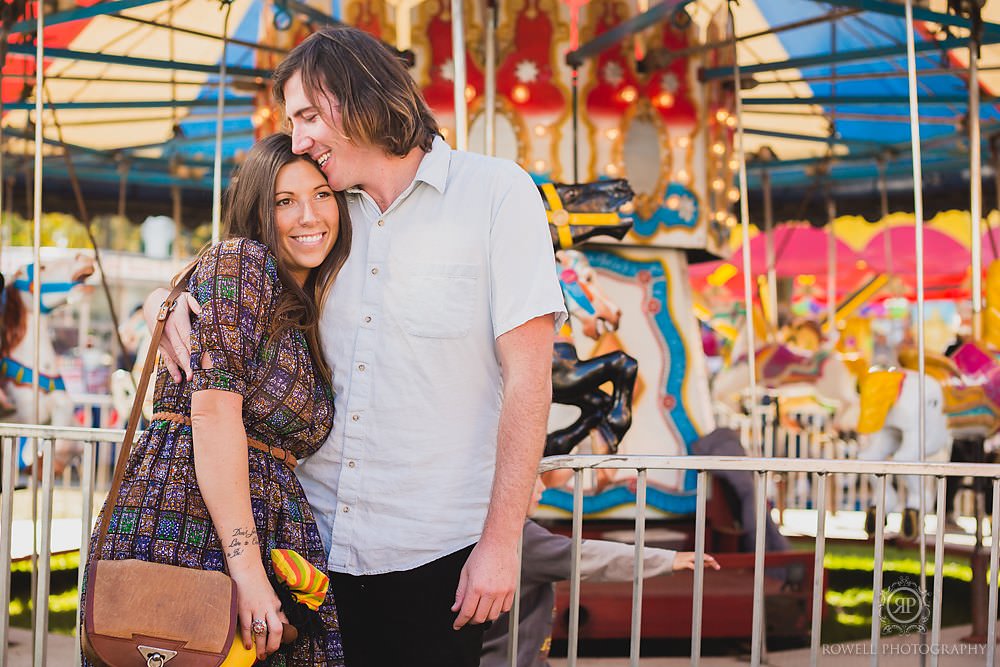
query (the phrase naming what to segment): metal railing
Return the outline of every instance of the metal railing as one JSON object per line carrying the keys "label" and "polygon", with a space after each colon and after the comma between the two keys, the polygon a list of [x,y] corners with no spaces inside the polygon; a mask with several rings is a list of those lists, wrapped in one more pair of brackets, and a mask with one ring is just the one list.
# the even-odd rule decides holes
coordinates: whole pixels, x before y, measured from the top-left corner
{"label": "metal railing", "polygon": [[[29,490],[31,494],[33,522],[32,575],[32,598],[34,602],[32,614],[32,664],[36,667],[45,666],[48,642],[49,610],[48,600],[51,580],[51,546],[54,491],[55,487],[54,454],[56,440],[67,440],[84,443],[80,466],[81,535],[78,577],[78,590],[82,588],[94,511],[96,457],[99,443],[120,443],[125,433],[120,430],[54,427],[17,424],[0,424],[0,482],[2,489],[0,496],[0,571],[11,573],[13,538],[13,512],[18,468],[17,445],[20,438],[33,438],[33,447],[41,457],[41,477],[31,474]],[[0,665],[7,664],[10,614],[5,613],[0,624]],[[0,603],[5,611],[9,609],[11,597],[11,574],[0,578]]]}
{"label": "metal railing", "polygon": [[[636,471],[635,565],[632,603],[631,666],[639,665],[639,630],[641,621],[642,559],[646,513],[646,475],[649,470],[697,471],[696,497],[694,590],[692,604],[691,665],[699,665],[702,648],[702,612],[704,600],[704,567],[707,495],[710,471],[744,471],[752,473],[755,479],[755,536],[751,663],[755,667],[761,664],[765,648],[764,625],[765,520],[767,513],[766,487],[768,474],[806,473],[815,476],[815,508],[827,508],[829,477],[836,475],[871,475],[876,479],[875,500],[876,513],[874,547],[872,628],[868,653],[873,666],[879,664],[882,575],[885,551],[885,488],[888,475],[914,475],[935,480],[937,502],[934,553],[934,592],[942,592],[945,512],[945,483],[948,476],[965,476],[991,480],[993,492],[991,527],[1000,523],[1000,464],[977,464],[840,461],[833,460],[690,456],[607,456],[583,455],[552,457],[542,460],[540,473],[564,468],[574,470],[574,498],[572,520],[572,561],[567,655],[569,667],[576,666],[580,631],[580,597],[583,490],[583,472],[588,469],[605,468]],[[823,597],[823,566],[826,548],[826,511],[817,511],[811,611],[810,666],[819,664]],[[987,619],[997,619],[997,571],[1000,548],[1000,530],[991,529],[988,611]],[[941,618],[941,594],[936,594],[933,599],[930,647],[940,646]],[[996,621],[988,620],[987,642],[984,649],[988,667],[995,665],[996,641]],[[939,654],[930,649],[927,654],[933,667],[937,667]],[[511,655],[516,655],[516,639],[511,648]]]}
{"label": "metal railing", "polygon": [[[691,664],[699,664],[702,648],[705,577],[703,567],[706,545],[706,507],[710,471],[748,471],[756,481],[755,507],[756,523],[752,609],[751,665],[760,665],[764,651],[765,519],[768,513],[765,490],[769,475],[797,473],[811,475],[815,492],[814,507],[826,508],[831,476],[846,475],[874,476],[876,480],[875,499],[883,498],[888,475],[916,475],[936,481],[937,503],[934,554],[934,591],[942,591],[945,477],[962,476],[991,480],[993,491],[992,526],[1000,525],[1000,465],[980,464],[875,462],[805,459],[640,455],[636,456],[573,456],[551,457],[542,461],[539,472],[570,468],[574,474],[568,656],[571,667],[577,663],[580,634],[581,554],[583,519],[583,471],[600,468],[636,471],[635,574],[633,581],[630,654],[632,665],[639,665],[643,566],[642,552],[645,545],[647,474],[649,470],[697,471],[694,545],[696,568],[693,576]],[[0,502],[0,562],[10,573],[16,462],[14,456],[17,437],[37,438],[43,462],[40,485],[33,490],[39,502],[35,518],[37,537],[33,588],[33,666],[46,665],[48,605],[36,603],[49,597],[54,478],[51,460],[56,438],[86,443],[81,470],[80,572],[78,580],[81,585],[94,513],[96,443],[119,443],[124,432],[115,430],[46,427],[0,424],[2,498]],[[816,512],[816,532],[811,605],[810,665],[820,663],[820,625],[823,607],[823,565],[826,549],[826,511]],[[881,591],[885,548],[885,502],[877,502],[874,547],[873,592]],[[991,530],[988,620],[997,618],[997,579],[1000,531]],[[881,597],[875,593],[872,604],[871,665],[879,664]],[[939,643],[941,627],[941,595],[934,595],[930,645]],[[988,666],[993,667],[996,647],[996,622],[989,622],[986,651]],[[9,615],[0,624],[0,664],[7,664]],[[0,605],[10,606],[10,576],[0,578]],[[516,656],[517,623],[512,621],[509,649]],[[937,653],[929,653],[931,666],[937,665]],[[510,618],[518,618],[516,606]]]}

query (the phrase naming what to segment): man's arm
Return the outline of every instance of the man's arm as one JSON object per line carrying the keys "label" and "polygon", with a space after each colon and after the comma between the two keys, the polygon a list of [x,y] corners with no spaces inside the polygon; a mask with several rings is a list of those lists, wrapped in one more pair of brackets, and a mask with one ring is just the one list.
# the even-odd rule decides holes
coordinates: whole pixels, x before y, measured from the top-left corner
{"label": "man's arm", "polygon": [[[166,366],[174,382],[181,382],[183,378],[190,380],[192,376],[190,364],[191,351],[190,338],[192,313],[196,316],[201,313],[201,308],[196,299],[185,291],[178,297],[176,306],[167,319],[159,347]],[[147,298],[143,304],[143,315],[150,332],[155,328],[160,306],[169,294],[167,288],[157,288]]]}
{"label": "man's arm", "polygon": [[496,466],[489,508],[481,538],[462,570],[453,611],[459,612],[454,625],[456,630],[469,622],[480,623],[494,619],[511,608],[517,583],[518,564],[517,549],[546,436],[548,414],[552,399],[551,372],[554,321],[552,313],[534,318],[498,337],[496,343],[503,381],[503,394],[499,422]]}

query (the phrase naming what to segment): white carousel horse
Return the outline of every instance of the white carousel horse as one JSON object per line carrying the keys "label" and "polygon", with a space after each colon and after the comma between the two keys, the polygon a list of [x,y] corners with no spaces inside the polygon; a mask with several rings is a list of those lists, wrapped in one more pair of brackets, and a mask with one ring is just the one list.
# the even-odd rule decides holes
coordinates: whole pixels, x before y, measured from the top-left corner
{"label": "white carousel horse", "polygon": [[[39,344],[39,358],[38,381],[40,392],[38,423],[65,426],[72,426],[74,408],[57,365],[55,352],[48,334],[49,330],[48,315],[54,310],[67,303],[70,293],[94,273],[94,261],[83,253],[74,257],[48,260],[41,264],[40,313],[40,330],[47,335],[35,336],[33,311],[33,293],[37,284],[34,265],[30,264],[19,269],[4,291],[3,300],[3,334],[0,343],[0,376],[7,392],[16,409],[16,413],[10,420],[19,423],[29,423],[33,421],[34,340]],[[57,476],[81,450],[81,444],[59,440],[55,446],[55,469]]]}
{"label": "white carousel horse", "polygon": [[[834,406],[833,426],[843,432],[855,431],[860,410],[860,405],[855,378],[837,353],[822,349],[810,355],[801,354],[784,344],[770,343],[758,349],[755,356],[756,378],[759,385],[778,392],[799,393],[807,392]],[[726,406],[736,413],[740,412],[742,396],[749,386],[748,361],[743,357],[718,373],[712,382],[711,393],[713,401]]]}
{"label": "white carousel horse", "polygon": [[[974,343],[967,343],[957,350],[951,358],[929,355],[925,365],[925,458],[949,460],[953,441],[958,439],[981,440],[1000,432],[1000,364]],[[879,370],[870,372],[861,383],[862,414],[858,429],[860,433],[871,433],[869,446],[858,455],[863,460],[919,461],[919,374],[911,368],[917,365],[916,351],[904,347],[899,353],[902,370]],[[907,477],[905,481],[908,496],[902,504],[895,491],[887,485],[886,508],[904,511],[903,533],[914,537],[916,514],[922,485],[919,477]],[[925,507],[930,511],[934,506],[934,496],[924,484]]]}

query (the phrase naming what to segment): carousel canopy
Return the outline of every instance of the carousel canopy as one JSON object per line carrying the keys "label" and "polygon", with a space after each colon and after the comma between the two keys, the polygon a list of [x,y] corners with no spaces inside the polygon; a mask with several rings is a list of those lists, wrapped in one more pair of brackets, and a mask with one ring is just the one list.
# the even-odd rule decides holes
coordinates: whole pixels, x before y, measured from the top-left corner
{"label": "carousel canopy", "polygon": [[[254,115],[254,95],[265,94],[269,68],[284,53],[280,28],[263,35],[261,16],[274,11],[267,0],[238,0],[221,5],[200,0],[83,0],[60,3],[60,10],[45,20],[47,95],[53,105],[44,115],[47,150],[58,153],[60,140],[71,147],[81,179],[112,191],[126,178],[128,183],[206,193],[210,190],[219,68],[223,54],[223,33],[231,39],[225,52],[228,80],[222,149],[227,173],[234,157],[248,148],[262,119]],[[832,184],[834,195],[850,195],[855,206],[866,201],[866,209],[841,212],[872,214],[879,161],[885,165],[890,190],[901,195],[897,208],[910,210],[909,122],[903,5],[885,0],[744,0],[734,5],[747,150],[752,156],[750,174],[751,202],[756,204],[765,156],[777,201],[777,219],[825,219],[824,188]],[[917,59],[924,172],[932,192],[949,193],[950,200],[933,199],[929,206],[959,207],[968,173],[968,75],[970,34],[981,35],[980,76],[984,163],[992,161],[988,142],[1000,126],[1000,113],[993,97],[1000,89],[1000,3],[986,3],[981,23],[948,13],[947,0],[916,1]],[[31,150],[35,24],[30,17],[11,26],[3,72],[4,131],[9,159],[4,169],[22,174]],[[317,24],[331,23],[341,10],[340,1],[309,5],[290,0],[281,4],[277,25],[293,16]],[[725,0],[666,0],[662,5],[684,10],[697,25],[718,11]],[[699,80],[733,84],[732,66],[703,67]],[[47,185],[67,178],[65,164],[53,159],[46,163]],[[642,22],[625,20],[615,34],[627,39]],[[669,20],[672,14],[660,11],[658,20]]]}

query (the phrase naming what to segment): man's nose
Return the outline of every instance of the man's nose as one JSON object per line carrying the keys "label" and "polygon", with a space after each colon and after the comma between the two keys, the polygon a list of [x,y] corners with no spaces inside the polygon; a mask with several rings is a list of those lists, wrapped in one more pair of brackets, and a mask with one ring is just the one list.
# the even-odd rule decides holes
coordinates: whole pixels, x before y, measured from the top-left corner
{"label": "man's nose", "polygon": [[293,125],[292,130],[292,151],[297,154],[306,154],[313,143],[304,131]]}

